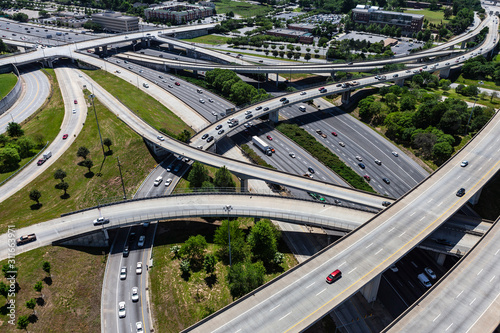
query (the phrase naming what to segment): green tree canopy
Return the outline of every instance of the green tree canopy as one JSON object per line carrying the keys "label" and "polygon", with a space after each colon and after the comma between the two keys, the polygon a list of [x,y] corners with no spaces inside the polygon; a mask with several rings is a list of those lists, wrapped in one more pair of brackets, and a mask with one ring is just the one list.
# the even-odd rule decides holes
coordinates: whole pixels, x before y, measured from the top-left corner
{"label": "green tree canopy", "polygon": [[209,180],[208,170],[207,169],[204,165],[197,161],[195,161],[192,165],[188,176],[188,180],[190,183],[190,187],[193,188],[198,188],[202,187],[204,182],[208,180]]}
{"label": "green tree canopy", "polygon": [[179,256],[186,257],[191,260],[198,260],[202,258],[204,253],[208,246],[208,244],[204,236],[200,235],[196,235],[198,236],[193,236],[189,237],[179,251]]}
{"label": "green tree canopy", "polygon": [[216,172],[214,182],[214,186],[217,188],[235,188],[236,184],[232,178],[232,176],[229,170],[224,166],[223,167],[218,169]]}
{"label": "green tree canopy", "polygon": [[39,204],[39,200],[41,197],[41,192],[36,189],[32,190],[31,190],[29,194],[29,198],[34,201],[38,204]]}
{"label": "green tree canopy", "polygon": [[7,126],[7,132],[10,137],[20,137],[24,135],[24,132],[19,124],[14,122],[9,122]]}
{"label": "green tree canopy", "polygon": [[252,251],[253,255],[257,260],[261,260],[265,263],[270,263],[274,258],[275,254],[277,251],[278,242],[279,238],[276,237],[276,228],[270,220],[260,220],[253,226],[250,233],[248,237],[248,242]]}
{"label": "green tree canopy", "polygon": [[82,158],[87,159],[87,157],[90,153],[89,149],[84,146],[80,146],[82,147],[79,147],[77,153],[75,154],[79,157],[84,157]]}
{"label": "green tree canopy", "polygon": [[231,251],[232,263],[245,261],[249,256],[250,250],[248,245],[245,241],[245,236],[242,229],[241,230],[239,221],[233,221],[223,220],[221,226],[216,229],[214,236],[214,243],[219,246],[218,254],[220,258],[228,262],[229,262],[229,250],[228,227],[230,231],[231,243]]}
{"label": "green tree canopy", "polygon": [[250,292],[256,288],[263,284],[264,280],[265,273],[265,269],[262,263],[258,262],[253,264],[249,262],[243,263],[238,263],[232,266],[231,267],[228,274],[228,279],[230,291],[233,298],[238,298]]}

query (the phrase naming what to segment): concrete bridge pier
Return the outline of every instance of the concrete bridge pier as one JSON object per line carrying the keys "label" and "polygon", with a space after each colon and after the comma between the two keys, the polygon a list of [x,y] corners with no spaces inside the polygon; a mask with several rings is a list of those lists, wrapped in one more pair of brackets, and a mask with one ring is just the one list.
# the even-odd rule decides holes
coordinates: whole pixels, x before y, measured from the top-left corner
{"label": "concrete bridge pier", "polygon": [[440,69],[439,76],[441,78],[448,78],[450,73],[451,68],[449,67],[447,68]]}
{"label": "concrete bridge pier", "polygon": [[241,192],[248,192],[249,187],[248,186],[248,180],[249,180],[248,178],[240,177],[241,187]]}
{"label": "concrete bridge pier", "polygon": [[108,49],[107,46],[104,46],[102,47],[103,53],[107,54]]}
{"label": "concrete bridge pier", "polygon": [[405,80],[402,78],[401,79],[397,79],[395,82],[395,84],[399,86],[399,87],[403,87],[404,85]]}
{"label": "concrete bridge pier", "polygon": [[349,102],[351,94],[351,91],[346,91],[342,93],[341,102],[344,104],[350,103]]}
{"label": "concrete bridge pier", "polygon": [[446,258],[446,254],[442,253],[441,253],[437,254],[437,256],[436,261],[438,265],[443,266],[444,262]]}
{"label": "concrete bridge pier", "polygon": [[466,47],[466,43],[467,45],[468,40],[464,40],[461,44],[460,48],[463,49],[467,48]]}
{"label": "concrete bridge pier", "polygon": [[51,58],[45,58],[43,61],[43,63],[44,67],[51,68],[53,68],[53,62]]}
{"label": "concrete bridge pier", "polygon": [[381,278],[381,274],[380,274],[364,286],[361,290],[361,292],[364,297],[368,303],[374,302],[376,300],[379,287]]}
{"label": "concrete bridge pier", "polygon": [[196,78],[198,74],[198,71],[197,70],[193,70],[193,74],[194,74]]}
{"label": "concrete bridge pier", "polygon": [[477,191],[475,195],[470,198],[468,202],[472,204],[472,205],[476,205],[478,202],[480,198],[480,196],[482,192],[482,188],[478,191]]}
{"label": "concrete bridge pier", "polygon": [[104,229],[100,230],[80,236],[73,237],[69,239],[63,240],[61,242],[57,242],[57,245],[70,246],[75,246],[98,247],[109,247],[109,235],[107,229],[102,228]]}
{"label": "concrete bridge pier", "polygon": [[267,83],[269,80],[269,74],[267,73],[265,73],[265,82]]}
{"label": "concrete bridge pier", "polygon": [[274,123],[277,123],[279,120],[279,110],[275,110],[277,111],[270,112],[269,115],[269,120]]}
{"label": "concrete bridge pier", "polygon": [[174,49],[174,45],[171,43],[168,44],[168,49],[169,51],[173,51]]}
{"label": "concrete bridge pier", "polygon": [[94,53],[99,53],[100,49],[99,47],[95,47],[94,49]]}
{"label": "concrete bridge pier", "polygon": [[279,75],[280,74],[276,73],[276,87],[278,87],[279,83]]}

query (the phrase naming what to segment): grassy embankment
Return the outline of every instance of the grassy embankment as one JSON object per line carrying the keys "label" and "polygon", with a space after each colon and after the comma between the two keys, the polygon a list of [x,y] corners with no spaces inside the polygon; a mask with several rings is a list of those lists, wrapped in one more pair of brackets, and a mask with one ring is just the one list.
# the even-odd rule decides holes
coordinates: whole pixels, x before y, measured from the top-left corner
{"label": "grassy embankment", "polygon": [[216,12],[220,14],[232,12],[237,15],[244,17],[249,17],[260,16],[264,15],[273,9],[271,6],[253,4],[251,3],[235,1],[227,0],[223,0],[216,2]]}
{"label": "grassy embankment", "polygon": [[0,99],[4,98],[13,88],[16,84],[18,79],[16,75],[12,73],[7,73],[5,74],[0,74]]}

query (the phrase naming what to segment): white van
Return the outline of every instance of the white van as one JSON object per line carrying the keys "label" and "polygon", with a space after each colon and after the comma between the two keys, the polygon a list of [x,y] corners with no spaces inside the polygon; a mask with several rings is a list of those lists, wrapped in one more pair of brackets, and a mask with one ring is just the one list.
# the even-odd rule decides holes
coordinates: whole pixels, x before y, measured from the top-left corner
{"label": "white van", "polygon": [[306,107],[302,105],[301,106],[300,104],[299,109],[301,112],[306,112]]}
{"label": "white van", "polygon": [[143,83],[143,85],[145,88],[149,88],[149,85],[147,83]]}
{"label": "white van", "polygon": [[160,176],[159,176],[155,179],[154,184],[154,186],[159,186],[162,182],[163,178]]}
{"label": "white van", "polygon": [[422,273],[417,276],[419,281],[424,287],[429,288],[433,285],[431,283],[425,274],[423,273]]}
{"label": "white van", "polygon": [[51,151],[49,151],[43,154],[43,158],[46,160],[52,156],[52,155]]}

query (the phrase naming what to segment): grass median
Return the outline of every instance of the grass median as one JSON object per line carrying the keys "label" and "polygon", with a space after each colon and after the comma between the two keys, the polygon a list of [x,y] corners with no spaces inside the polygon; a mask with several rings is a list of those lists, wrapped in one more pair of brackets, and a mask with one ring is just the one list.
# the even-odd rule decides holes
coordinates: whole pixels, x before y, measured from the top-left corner
{"label": "grass median", "polygon": [[[99,120],[102,137],[112,139],[111,152],[104,159],[93,111],[90,107],[83,129],[69,149],[60,156],[53,156],[55,163],[28,185],[0,204],[2,215],[1,227],[6,230],[6,226],[10,224],[20,228],[57,217],[64,213],[96,205],[100,202],[112,201],[123,197],[120,175],[117,162],[119,156],[127,198],[131,196],[137,189],[141,182],[154,167],[156,163],[146,146],[142,138],[134,132],[95,98],[95,105]],[[90,152],[88,158],[92,160],[94,164],[89,173],[88,168],[78,165],[84,159],[76,156],[77,151],[80,146],[86,146]],[[54,179],[54,174],[57,169],[62,169],[68,176],[63,180],[68,183],[67,196],[63,196],[63,191],[54,187],[60,180]],[[36,205],[29,197],[29,192],[34,189],[41,191],[40,205]],[[56,140],[63,140],[60,136]]]}
{"label": "grass median", "polygon": [[16,75],[12,73],[8,73],[6,74],[0,74],[0,98],[4,98],[14,87],[16,84],[18,79]]}

